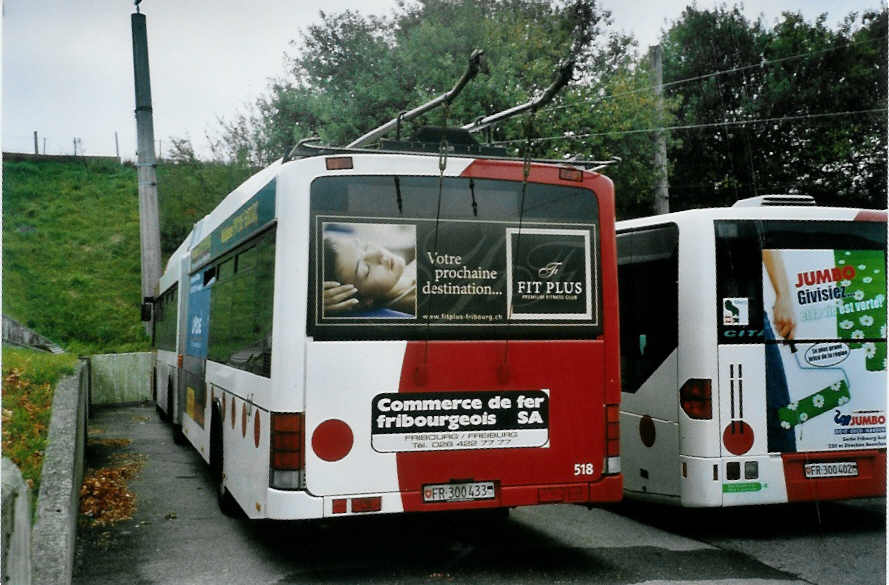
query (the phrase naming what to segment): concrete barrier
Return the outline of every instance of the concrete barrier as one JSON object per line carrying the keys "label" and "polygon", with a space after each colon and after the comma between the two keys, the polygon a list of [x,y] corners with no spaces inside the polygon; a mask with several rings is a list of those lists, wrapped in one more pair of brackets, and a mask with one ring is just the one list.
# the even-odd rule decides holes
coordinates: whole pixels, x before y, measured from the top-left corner
{"label": "concrete barrier", "polygon": [[23,479],[19,468],[9,458],[2,458],[2,475],[2,517],[0,523],[2,530],[2,557],[0,557],[0,566],[2,573],[0,580],[4,585],[9,584],[31,585],[31,567],[30,546],[31,530],[30,491]]}
{"label": "concrete barrier", "polygon": [[92,390],[91,405],[96,406],[111,404],[121,404],[147,401],[152,399],[151,382],[154,354],[150,352],[140,352],[136,353],[95,355],[90,357],[91,369],[91,386]]}
{"label": "concrete barrier", "polygon": [[42,336],[31,330],[12,318],[2,315],[2,339],[4,343],[49,351],[53,353],[63,353],[62,348],[52,341]]}
{"label": "concrete barrier", "polygon": [[87,429],[89,366],[82,362],[74,375],[64,378],[57,384],[54,394],[48,439],[41,476],[41,483],[36,506],[36,520],[31,537],[31,571],[32,583],[39,585],[70,585],[72,578],[80,491],[84,470],[84,453]]}

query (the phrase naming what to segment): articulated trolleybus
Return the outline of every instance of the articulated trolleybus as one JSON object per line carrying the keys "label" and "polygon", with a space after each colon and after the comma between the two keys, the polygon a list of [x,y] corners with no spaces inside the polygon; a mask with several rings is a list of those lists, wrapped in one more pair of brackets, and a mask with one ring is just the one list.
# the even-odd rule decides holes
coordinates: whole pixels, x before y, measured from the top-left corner
{"label": "articulated trolleybus", "polygon": [[622,382],[621,436],[626,495],[690,506],[731,506],[886,495],[886,212],[818,207],[810,197],[771,196],[740,201],[730,208],[686,211],[618,223]]}
{"label": "articulated trolleybus", "polygon": [[555,502],[613,502],[623,497],[618,452],[619,365],[613,186],[604,175],[569,166],[463,155],[323,149],[293,160],[280,160],[246,181],[200,222],[171,258],[159,283],[156,304],[157,404],[212,467],[224,510],[239,505],[250,518],[298,519],[373,513],[499,508]]}

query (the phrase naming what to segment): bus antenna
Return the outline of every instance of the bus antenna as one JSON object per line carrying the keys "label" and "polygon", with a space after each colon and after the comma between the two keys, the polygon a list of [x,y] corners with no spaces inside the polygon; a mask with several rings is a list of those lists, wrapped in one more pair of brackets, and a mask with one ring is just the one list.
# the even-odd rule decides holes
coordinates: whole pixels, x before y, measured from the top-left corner
{"label": "bus antenna", "polygon": [[425,113],[443,104],[449,105],[463,89],[467,83],[475,77],[479,72],[488,73],[488,67],[483,50],[476,49],[471,54],[467,68],[463,75],[457,82],[451,90],[418,107],[406,112],[400,113],[397,117],[365,134],[347,145],[346,148],[358,148],[379,138],[402,123]]}

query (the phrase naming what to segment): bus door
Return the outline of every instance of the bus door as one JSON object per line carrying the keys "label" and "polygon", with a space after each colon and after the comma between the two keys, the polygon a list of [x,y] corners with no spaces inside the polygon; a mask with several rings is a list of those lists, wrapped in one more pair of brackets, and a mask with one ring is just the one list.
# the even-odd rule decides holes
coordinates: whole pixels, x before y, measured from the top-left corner
{"label": "bus door", "polygon": [[618,235],[618,274],[620,293],[622,411],[621,422],[621,449],[625,467],[632,461],[633,468],[625,468],[624,486],[627,491],[666,496],[676,496],[680,492],[678,468],[679,439],[677,398],[678,378],[679,229],[675,223],[624,231]]}
{"label": "bus door", "polygon": [[[717,222],[717,260],[720,283],[720,410],[723,456],[736,460],[726,462],[723,490],[725,503],[752,493],[768,501],[851,497],[885,479],[885,456],[875,450],[885,450],[886,374],[886,253],[885,224],[877,222],[772,220]],[[822,479],[847,478],[844,482],[824,483]]]}
{"label": "bus door", "polygon": [[[587,501],[591,484],[602,477],[606,458],[606,360],[616,361],[616,347],[609,351],[603,338],[598,208],[592,190],[530,183],[523,194],[522,182],[462,178],[391,177],[334,177],[316,180],[312,189],[311,269],[306,386],[306,487],[313,495],[382,494],[382,511],[443,509],[449,506],[528,505],[541,501]],[[356,295],[330,293],[347,282],[359,289]],[[380,294],[367,284],[368,277],[385,290]]]}

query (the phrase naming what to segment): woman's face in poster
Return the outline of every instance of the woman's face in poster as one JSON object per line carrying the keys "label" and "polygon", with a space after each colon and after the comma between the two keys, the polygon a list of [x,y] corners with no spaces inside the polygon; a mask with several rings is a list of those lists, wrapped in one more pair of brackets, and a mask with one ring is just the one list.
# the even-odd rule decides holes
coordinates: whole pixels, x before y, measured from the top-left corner
{"label": "woman's face in poster", "polygon": [[337,254],[334,269],[335,277],[339,282],[353,284],[361,297],[380,298],[390,291],[399,280],[404,270],[405,264],[404,260],[383,247],[357,238],[336,238],[335,245]]}

